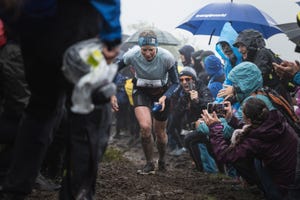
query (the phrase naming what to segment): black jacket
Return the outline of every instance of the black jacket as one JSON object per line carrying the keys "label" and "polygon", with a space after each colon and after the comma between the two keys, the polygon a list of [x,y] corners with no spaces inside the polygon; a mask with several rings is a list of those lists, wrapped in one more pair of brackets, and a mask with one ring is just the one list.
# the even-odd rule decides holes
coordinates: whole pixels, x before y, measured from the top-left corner
{"label": "black jacket", "polygon": [[1,102],[1,108],[4,113],[8,115],[15,116],[20,116],[24,110],[27,105],[30,96],[30,92],[25,78],[23,62],[21,51],[18,45],[14,43],[8,43],[0,48],[0,88],[1,92],[0,96]]}

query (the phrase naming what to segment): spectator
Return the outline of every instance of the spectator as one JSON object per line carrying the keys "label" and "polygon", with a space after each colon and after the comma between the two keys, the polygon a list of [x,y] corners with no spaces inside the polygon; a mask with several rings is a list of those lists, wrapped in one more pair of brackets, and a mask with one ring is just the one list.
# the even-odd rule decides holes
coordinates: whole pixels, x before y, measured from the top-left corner
{"label": "spectator", "polygon": [[168,133],[172,135],[176,140],[178,148],[170,154],[178,156],[186,151],[183,143],[181,134],[182,130],[195,131],[195,126],[194,122],[199,118],[202,110],[206,108],[207,103],[212,101],[213,99],[207,87],[200,81],[198,81],[195,70],[190,67],[185,67],[179,72],[180,83],[181,87],[176,94],[176,98],[174,98],[174,108],[171,112],[170,117],[168,123]]}
{"label": "spectator", "polygon": [[192,62],[191,57],[192,59],[192,52],[193,54],[195,50],[194,49],[191,45],[185,45],[179,49],[180,58],[183,65],[184,66],[190,66],[190,67],[192,66]]}
{"label": "spectator", "polygon": [[263,37],[261,33],[255,30],[247,29],[241,32],[240,32],[234,44],[235,47],[239,48],[239,51],[242,55],[243,61],[247,61],[255,63],[258,66],[262,73],[263,79],[263,85],[271,88],[275,90],[291,103],[291,97],[289,93],[290,88],[289,87],[288,80],[282,79],[281,81],[280,79],[273,69],[272,63],[282,59],[277,56],[269,49],[265,47],[265,42]]}
{"label": "spectator", "polygon": [[[250,98],[255,97],[264,101],[268,108],[274,115],[279,115],[275,118],[283,121],[279,122],[284,126],[290,126],[285,124],[286,120],[278,110],[274,106],[268,97],[264,95],[256,92],[263,86],[263,80],[260,69],[254,64],[250,62],[243,62],[236,66],[229,74],[228,79],[233,82],[233,87],[229,87],[236,100],[241,104],[241,106],[238,112],[241,112],[241,108],[246,101]],[[257,177],[254,168],[253,162],[251,161],[251,157],[248,157],[248,164],[244,165],[242,169],[240,163],[232,163],[238,171],[240,175],[248,181],[248,182],[252,182],[257,184],[261,183],[254,177]],[[229,123],[232,127],[237,128],[231,121]],[[228,115],[232,112],[227,111]],[[232,117],[230,116],[226,118],[229,119]],[[285,129],[278,129],[280,130],[286,130]],[[270,154],[271,157],[274,154]],[[297,176],[295,180],[298,180]],[[298,185],[297,181],[295,184]],[[290,193],[295,193],[294,191]],[[235,117],[231,118],[235,119]],[[268,192],[267,190],[264,192]]]}
{"label": "spectator", "polygon": [[209,55],[211,56],[206,57],[204,61],[204,66],[206,71],[209,76],[209,80],[208,87],[214,98],[216,98],[219,91],[219,90],[223,88],[223,83],[225,79],[225,76],[222,64],[220,59],[214,55]]}
{"label": "spectator", "polygon": [[233,67],[242,62],[242,56],[238,50],[239,49],[233,46],[233,45],[237,36],[238,36],[238,33],[234,30],[229,22],[226,22],[221,32],[218,43],[216,45],[216,50],[221,57],[224,61],[224,65],[225,79],[224,84],[227,85],[231,85],[231,83],[227,80],[227,76]]}
{"label": "spectator", "polygon": [[[241,129],[236,129],[233,134],[230,145],[223,137],[223,128],[215,112],[211,115],[204,111],[203,115],[203,119],[210,128],[210,139],[214,153],[219,161],[226,163],[237,163],[240,159],[249,158],[255,158],[255,168],[260,180],[258,184],[263,186],[264,192],[267,199],[283,199],[287,197],[288,189],[294,182],[296,162],[297,142],[297,136],[295,132],[288,124],[282,115],[281,116],[277,110],[270,111],[264,101],[253,97],[248,99],[243,105],[243,119],[246,125]],[[234,117],[231,121],[232,126],[233,125]]]}
{"label": "spectator", "polygon": [[198,79],[198,80],[203,82],[203,84],[207,85],[208,83],[208,76],[204,68],[204,67],[201,62],[202,57],[201,56],[204,51],[202,50],[201,50],[194,52],[192,55],[192,65],[196,72]]}

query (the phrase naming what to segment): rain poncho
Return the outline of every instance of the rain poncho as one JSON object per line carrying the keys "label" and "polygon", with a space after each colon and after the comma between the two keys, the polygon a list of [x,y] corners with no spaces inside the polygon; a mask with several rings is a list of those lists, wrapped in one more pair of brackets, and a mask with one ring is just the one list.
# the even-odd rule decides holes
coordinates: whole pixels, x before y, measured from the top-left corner
{"label": "rain poncho", "polygon": [[216,45],[216,50],[221,57],[224,61],[224,65],[225,79],[224,84],[229,85],[231,85],[231,82],[226,78],[233,67],[230,61],[230,58],[229,58],[224,54],[221,46],[221,42],[225,42],[229,45],[232,50],[234,55],[236,58],[236,65],[242,62],[242,55],[239,53],[238,48],[234,47],[233,44],[238,35],[238,33],[234,30],[229,22],[225,23],[220,35],[218,43]]}
{"label": "rain poncho", "polygon": [[245,98],[249,96],[258,89],[262,87],[263,85],[263,81],[262,77],[261,72],[258,67],[254,64],[250,62],[242,62],[234,68],[231,71],[228,76],[228,78],[232,83],[233,84],[237,101],[242,102]]}

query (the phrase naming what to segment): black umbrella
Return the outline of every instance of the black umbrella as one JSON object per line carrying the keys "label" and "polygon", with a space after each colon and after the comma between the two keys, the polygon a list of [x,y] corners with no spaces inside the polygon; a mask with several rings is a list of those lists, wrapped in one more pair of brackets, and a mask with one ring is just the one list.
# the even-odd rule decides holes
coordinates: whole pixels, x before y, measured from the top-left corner
{"label": "black umbrella", "polygon": [[[170,33],[166,31],[161,30],[154,28],[149,28],[149,29],[154,31],[155,32],[157,36],[157,40],[159,45],[167,45],[176,46],[180,44],[180,42]],[[135,44],[138,44],[138,38],[140,34],[144,29],[142,30],[140,30],[132,34],[128,39],[124,41],[125,45],[127,43]]]}
{"label": "black umbrella", "polygon": [[287,36],[289,39],[290,40],[295,43],[295,44],[299,46],[300,44],[300,28],[296,22],[292,22],[294,23],[289,23],[281,24],[277,25]]}

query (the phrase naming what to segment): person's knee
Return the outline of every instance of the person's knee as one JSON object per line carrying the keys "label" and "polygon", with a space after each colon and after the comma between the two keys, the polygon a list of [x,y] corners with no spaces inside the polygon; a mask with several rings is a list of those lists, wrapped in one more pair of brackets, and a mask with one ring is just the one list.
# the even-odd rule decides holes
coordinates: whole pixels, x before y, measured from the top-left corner
{"label": "person's knee", "polygon": [[162,132],[164,133],[156,134],[156,138],[158,143],[162,143],[166,144],[168,140],[168,138],[166,132]]}
{"label": "person's knee", "polygon": [[145,138],[151,136],[151,126],[146,124],[140,124],[140,131],[141,137]]}

